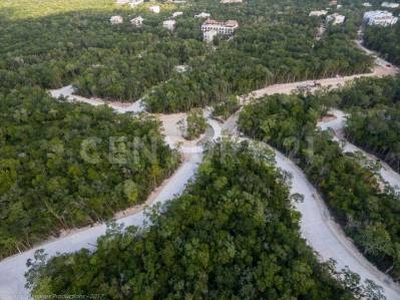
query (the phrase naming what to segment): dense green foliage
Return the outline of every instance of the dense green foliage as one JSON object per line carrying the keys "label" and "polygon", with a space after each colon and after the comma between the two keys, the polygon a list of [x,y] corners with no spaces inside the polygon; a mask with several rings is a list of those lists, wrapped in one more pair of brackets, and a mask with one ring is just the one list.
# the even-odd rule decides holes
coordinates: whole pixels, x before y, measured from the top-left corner
{"label": "dense green foliage", "polygon": [[316,123],[321,113],[325,110],[323,105],[326,99],[331,101],[330,97],[325,95],[307,96],[291,96],[275,95],[258,101],[244,109],[240,116],[239,123],[240,129],[251,136],[269,143],[293,158],[304,171],[311,182],[321,193],[328,206],[347,234],[352,237],[355,243],[364,253],[370,259],[381,269],[390,273],[397,281],[400,277],[400,227],[398,223],[400,208],[400,199],[393,194],[382,191],[374,174],[362,166],[351,157],[344,155],[338,143],[331,140],[331,135],[327,132],[319,132],[315,130]]}
{"label": "dense green foliage", "polygon": [[398,172],[400,172],[400,108],[399,104],[400,96],[400,78],[387,77],[382,79],[374,79],[366,78],[358,80],[342,89],[339,93],[332,93],[341,108],[348,109],[351,113],[347,123],[346,132],[346,137],[351,141],[368,151],[373,153],[386,162]]}
{"label": "dense green foliage", "polygon": [[133,119],[130,115],[117,115],[111,109],[104,107],[95,108],[85,104],[71,104],[63,102],[56,102],[41,90],[25,88],[0,97],[0,258],[28,248],[50,236],[57,236],[61,230],[82,226],[111,217],[118,211],[142,202],[153,189],[177,167],[178,157],[165,146],[159,131],[159,124],[154,119],[143,117]]}
{"label": "dense green foliage", "polygon": [[[301,79],[326,77],[338,74],[349,74],[367,72],[371,65],[370,59],[358,50],[350,39],[354,38],[356,21],[350,15],[344,26],[329,27],[320,42],[315,40],[315,32],[322,19],[308,17],[309,11],[322,5],[319,1],[310,0],[292,1],[257,0],[236,5],[223,5],[211,0],[189,3],[181,7],[171,4],[163,4],[159,15],[148,12],[149,2],[136,9],[115,6],[113,0],[89,1],[77,0],[61,2],[43,1],[39,4],[28,0],[18,1],[5,0],[0,3],[0,70],[1,90],[27,85],[38,85],[45,88],[57,88],[73,82],[82,96],[97,96],[110,100],[133,101],[145,97],[151,111],[164,112],[188,111],[192,108],[226,102],[229,96],[245,93],[270,83],[292,81]],[[239,21],[240,27],[232,40],[218,39],[216,46],[208,46],[203,42],[200,27],[204,20],[193,18],[194,14],[202,11],[210,12],[213,18],[222,20],[235,19]],[[179,9],[185,13],[177,18],[177,30],[172,34],[161,26],[163,20],[169,18],[172,12]],[[128,20],[140,14],[145,19],[143,28],[134,28]],[[118,14],[124,17],[125,23],[113,27],[109,21],[110,16]],[[175,70],[176,65],[186,64],[191,68],[186,72],[180,73]]]}
{"label": "dense green foliage", "polygon": [[207,124],[206,120],[203,115],[203,111],[200,109],[192,109],[188,114],[186,120],[187,125],[185,138],[189,140],[192,140],[197,138],[206,131]]}
{"label": "dense green foliage", "polygon": [[42,255],[38,252],[37,260],[30,263],[31,269],[27,276],[34,295],[45,294],[101,294],[108,299],[352,299],[351,293],[331,277],[333,273],[330,265],[320,265],[311,250],[299,236],[299,214],[293,210],[286,184],[288,178],[274,168],[272,154],[266,150],[253,150],[245,143],[234,145],[230,143],[222,143],[213,147],[201,166],[195,180],[186,190],[183,195],[169,202],[164,208],[152,213],[152,225],[146,229],[130,228],[123,230],[112,227],[106,235],[98,239],[98,248],[92,252],[86,250],[53,258],[47,264],[43,264]]}
{"label": "dense green foliage", "polygon": [[392,27],[383,27],[373,26],[365,28],[364,37],[364,45],[369,48],[378,51],[381,55],[383,57],[395,64],[400,66],[400,23],[399,23]]}

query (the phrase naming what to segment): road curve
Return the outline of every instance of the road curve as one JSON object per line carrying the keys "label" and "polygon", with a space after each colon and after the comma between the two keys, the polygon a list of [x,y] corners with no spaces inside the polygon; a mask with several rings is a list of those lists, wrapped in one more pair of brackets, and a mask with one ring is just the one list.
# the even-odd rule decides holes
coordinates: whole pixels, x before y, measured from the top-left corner
{"label": "road curve", "polygon": [[332,218],[324,202],[316,190],[307,179],[302,170],[293,162],[274,149],[277,166],[293,175],[291,190],[291,194],[298,193],[304,195],[304,201],[295,204],[296,209],[302,214],[300,223],[302,236],[306,239],[307,243],[317,252],[322,260],[326,261],[332,258],[336,260],[338,269],[341,269],[347,266],[354,272],[358,273],[362,279],[371,279],[377,284],[383,287],[384,293],[388,300],[393,300],[400,299],[400,287],[387,275],[381,272],[375,267],[360,253],[351,240],[347,238],[339,225]]}
{"label": "road curve", "polygon": [[336,109],[332,109],[328,112],[336,117],[336,119],[326,122],[319,122],[317,126],[323,130],[333,129],[336,135],[335,139],[339,142],[344,152],[348,152],[353,153],[359,152],[360,153],[369,160],[373,162],[379,162],[381,166],[378,171],[381,179],[385,183],[389,184],[395,191],[400,192],[400,174],[396,172],[387,164],[373,155],[364,151],[360,148],[349,142],[344,138],[342,133],[345,127],[347,114],[340,110]]}

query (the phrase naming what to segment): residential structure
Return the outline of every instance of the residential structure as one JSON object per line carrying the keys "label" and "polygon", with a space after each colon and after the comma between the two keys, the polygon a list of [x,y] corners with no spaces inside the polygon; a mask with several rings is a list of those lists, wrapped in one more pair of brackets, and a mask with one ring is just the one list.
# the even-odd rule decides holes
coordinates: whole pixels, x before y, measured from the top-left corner
{"label": "residential structure", "polygon": [[143,25],[143,21],[144,19],[140,16],[139,16],[135,18],[130,20],[130,23],[136,27],[141,27]]}
{"label": "residential structure", "polygon": [[364,22],[368,25],[373,25],[386,27],[387,26],[391,26],[397,23],[398,19],[398,17],[394,17],[392,13],[387,11],[382,11],[378,10],[376,11],[370,11],[365,13],[363,18]]}
{"label": "residential structure", "polygon": [[119,24],[123,23],[123,18],[120,16],[113,16],[110,18],[110,22],[112,25]]}
{"label": "residential structure", "polygon": [[202,24],[201,29],[204,32],[214,30],[219,34],[226,35],[230,35],[234,33],[234,32],[239,26],[238,22],[235,20],[229,20],[225,22],[218,21],[210,19],[208,19]]}
{"label": "residential structure", "polygon": [[189,66],[187,65],[176,65],[178,66],[174,66],[176,67],[174,68],[176,72],[181,73],[183,73],[189,70]]}
{"label": "residential structure", "polygon": [[212,15],[210,13],[202,12],[201,13],[194,16],[196,18],[208,18]]}
{"label": "residential structure", "polygon": [[218,34],[219,33],[215,30],[211,30],[203,32],[203,40],[208,43],[211,43]]}
{"label": "residential structure", "polygon": [[388,2],[384,2],[380,5],[383,7],[390,8],[398,8],[400,5],[399,3]]}
{"label": "residential structure", "polygon": [[159,14],[157,13],[160,13],[160,6],[150,6],[149,9],[151,12]]}
{"label": "residential structure", "polygon": [[224,4],[231,3],[242,3],[242,0],[220,0],[220,3]]}
{"label": "residential structure", "polygon": [[323,16],[327,14],[327,11],[325,10],[321,10],[317,11],[311,11],[309,14],[309,16]]}
{"label": "residential structure", "polygon": [[183,12],[179,11],[178,12],[174,12],[172,15],[172,18],[176,18],[175,17],[183,15]]}
{"label": "residential structure", "polygon": [[362,5],[365,7],[371,7],[372,5],[370,3],[366,2],[365,1]]}
{"label": "residential structure", "polygon": [[163,22],[163,27],[171,31],[173,31],[175,29],[176,21],[174,20],[167,20]]}
{"label": "residential structure", "polygon": [[131,7],[135,7],[136,6],[144,3],[144,0],[130,0],[129,3]]}
{"label": "residential structure", "polygon": [[345,16],[341,15],[337,13],[333,13],[335,14],[328,15],[326,18],[326,22],[328,23],[332,23],[333,25],[342,24],[343,24],[345,20]]}

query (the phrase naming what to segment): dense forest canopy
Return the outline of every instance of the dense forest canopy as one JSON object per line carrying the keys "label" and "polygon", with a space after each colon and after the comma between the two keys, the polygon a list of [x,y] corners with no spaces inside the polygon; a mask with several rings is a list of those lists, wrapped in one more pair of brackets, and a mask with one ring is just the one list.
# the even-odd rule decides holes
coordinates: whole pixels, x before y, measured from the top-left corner
{"label": "dense forest canopy", "polygon": [[335,217],[362,252],[383,271],[392,275],[395,280],[400,280],[400,227],[398,223],[400,211],[400,201],[399,197],[390,192],[382,189],[372,171],[365,168],[354,158],[343,153],[338,143],[334,142],[330,133],[316,131],[315,127],[318,119],[326,109],[325,105],[334,101],[332,95],[321,94],[304,96],[300,95],[274,95],[257,101],[253,104],[245,107],[239,118],[239,126],[241,130],[250,136],[264,141],[276,147],[294,160],[304,171],[311,182],[321,193],[325,201]]}
{"label": "dense forest canopy", "polygon": [[25,249],[51,236],[58,236],[61,230],[83,226],[112,217],[116,212],[144,201],[152,190],[171,174],[178,164],[178,155],[170,150],[165,144],[159,130],[159,122],[149,117],[133,118],[129,115],[118,115],[109,108],[103,107],[96,108],[86,104],[70,104],[62,101],[56,102],[40,89],[22,88],[0,97],[0,258]]}
{"label": "dense forest canopy", "polygon": [[319,264],[312,251],[299,236],[298,212],[293,210],[287,185],[289,177],[275,168],[270,150],[253,148],[246,143],[236,144],[223,142],[211,148],[194,181],[181,196],[170,201],[166,206],[151,213],[151,227],[144,229],[132,227],[125,229],[111,227],[108,234],[99,239],[97,249],[92,252],[85,250],[52,258],[46,265],[42,253],[37,253],[37,260],[30,263],[31,268],[27,278],[34,295],[45,294],[100,294],[109,299],[313,299],[353,299],[352,292],[358,297],[363,296],[369,299],[379,299],[379,290],[364,287],[358,290],[356,286],[359,278],[347,270],[338,273],[334,272],[330,264]]}
{"label": "dense forest canopy", "polygon": [[[3,83],[1,89],[9,89],[18,86],[32,85],[47,88],[57,88],[73,82],[80,95],[95,96],[110,100],[133,101],[145,97],[150,111],[161,112],[187,111],[192,108],[224,102],[232,95],[242,94],[270,83],[357,73],[368,72],[371,66],[371,59],[358,50],[352,41],[359,23],[359,16],[349,8],[346,12],[346,24],[339,26],[328,26],[323,38],[317,42],[315,38],[316,30],[325,19],[308,16],[309,10],[326,7],[329,2],[307,0],[278,2],[271,0],[256,0],[233,5],[222,5],[215,1],[189,2],[185,5],[161,4],[161,14],[153,14],[148,10],[149,2],[133,9],[128,6],[116,6],[113,1],[76,0],[48,5],[43,1],[38,5],[31,1],[1,1],[0,10],[4,18],[0,18],[0,79]],[[240,27],[232,40],[218,39],[213,46],[204,44],[200,29],[203,19],[196,19],[193,15],[202,11],[210,12],[213,18],[221,20],[234,19],[239,21]],[[184,14],[176,18],[177,24],[176,30],[172,33],[162,27],[162,21],[171,17],[172,11],[181,10]],[[144,16],[144,26],[135,29],[128,20],[138,15]],[[125,23],[113,26],[108,22],[111,15],[122,15]],[[186,63],[191,68],[186,72],[176,72],[175,67]]]}
{"label": "dense forest canopy", "polygon": [[352,142],[377,156],[389,164],[395,171],[400,172],[400,108],[399,104],[400,96],[400,77],[388,77],[380,79],[374,79],[366,78],[360,79],[351,84],[349,84],[337,93],[332,93],[332,99],[342,108],[350,112],[345,132],[348,139]]}
{"label": "dense forest canopy", "polygon": [[[394,64],[400,65],[400,23],[398,23],[392,27],[381,27],[373,26],[365,28],[364,37],[364,45],[369,48],[378,51],[380,55]],[[397,10],[397,16],[400,12],[400,10]]]}

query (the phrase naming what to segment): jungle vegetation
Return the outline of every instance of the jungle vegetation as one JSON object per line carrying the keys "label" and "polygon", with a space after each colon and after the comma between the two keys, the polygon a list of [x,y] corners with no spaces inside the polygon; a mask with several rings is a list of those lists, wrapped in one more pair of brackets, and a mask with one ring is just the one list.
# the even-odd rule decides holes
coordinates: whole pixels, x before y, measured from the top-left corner
{"label": "jungle vegetation", "polygon": [[90,251],[85,249],[73,254],[65,254],[48,259],[43,251],[36,253],[36,259],[28,263],[30,270],[26,275],[33,296],[42,294],[100,294],[107,299],[204,299],[354,299],[362,296],[371,299],[381,299],[380,289],[370,282],[360,285],[359,276],[346,269],[336,273],[332,263],[320,264],[299,233],[299,213],[294,210],[288,187],[290,180],[287,175],[276,169],[270,150],[255,148],[244,142],[240,144],[222,142],[211,147],[195,178],[182,195],[168,202],[164,206],[149,212],[151,226],[144,228],[111,226],[106,235],[99,238],[96,250]]}
{"label": "jungle vegetation", "polygon": [[[366,256],[383,271],[389,273],[396,280],[400,280],[400,227],[398,223],[400,211],[400,198],[390,191],[382,188],[373,172],[364,167],[354,158],[345,154],[337,142],[332,141],[332,135],[328,132],[319,132],[316,128],[317,119],[326,111],[326,104],[334,100],[330,95],[318,94],[316,95],[275,95],[258,100],[253,104],[245,107],[239,118],[239,126],[242,131],[251,137],[264,141],[272,145],[290,157],[303,169],[311,183],[318,189],[337,221],[348,235]],[[353,97],[348,98],[357,101]],[[353,92],[357,93],[358,89]]]}

